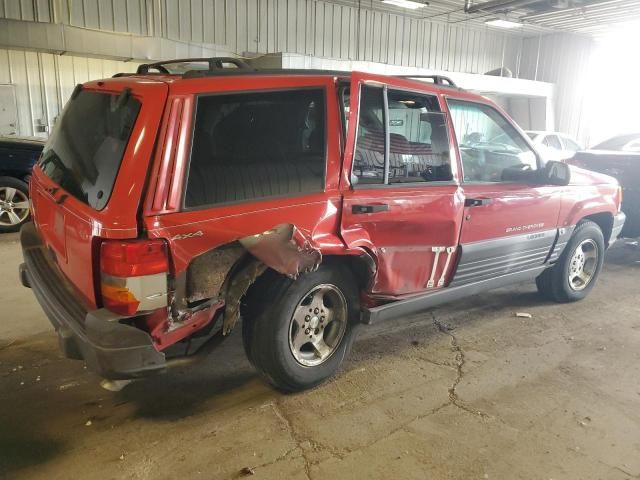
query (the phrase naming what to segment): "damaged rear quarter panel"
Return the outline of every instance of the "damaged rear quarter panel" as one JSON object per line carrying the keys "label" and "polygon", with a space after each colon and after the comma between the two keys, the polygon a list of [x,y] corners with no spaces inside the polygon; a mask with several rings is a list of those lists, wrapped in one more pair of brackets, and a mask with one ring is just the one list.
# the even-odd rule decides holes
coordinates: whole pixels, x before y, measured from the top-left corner
{"label": "damaged rear quarter panel", "polygon": [[[295,199],[265,201],[208,209],[209,218],[199,221],[195,215],[201,216],[203,212],[186,212],[157,217],[153,221],[154,228],[149,228],[149,235],[156,238],[164,238],[169,242],[172,261],[173,275],[177,280],[176,300],[181,307],[190,302],[216,297],[227,300],[224,318],[224,332],[230,331],[238,320],[240,300],[250,285],[262,271],[258,265],[265,265],[293,278],[303,272],[315,270],[322,261],[322,252],[345,253],[345,248],[341,240],[335,233],[338,229],[340,197],[328,198],[323,193]],[[256,260],[242,266],[248,273],[243,270],[229,284],[229,270],[240,264],[247,256]]]}

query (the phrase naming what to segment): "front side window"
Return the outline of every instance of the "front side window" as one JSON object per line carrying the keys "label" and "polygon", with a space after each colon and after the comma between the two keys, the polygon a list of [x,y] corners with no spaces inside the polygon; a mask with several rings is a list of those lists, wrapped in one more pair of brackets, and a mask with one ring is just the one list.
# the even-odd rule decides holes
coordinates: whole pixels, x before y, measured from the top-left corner
{"label": "front side window", "polygon": [[452,180],[448,138],[445,116],[440,110],[437,98],[433,96],[396,90],[385,90],[379,87],[362,86],[359,111],[359,119],[353,168],[354,181],[360,184],[383,184],[416,183]]}
{"label": "front side window", "polygon": [[324,187],[325,159],[325,97],[323,88],[298,90],[202,96],[198,99],[188,177],[185,196],[185,207],[192,207],[273,197],[299,195],[322,191]]}
{"label": "front side window", "polygon": [[502,182],[514,177],[513,172],[537,169],[537,160],[535,154],[516,130],[503,116],[490,106],[472,102],[450,99],[448,103],[462,159],[464,180],[468,182]]}

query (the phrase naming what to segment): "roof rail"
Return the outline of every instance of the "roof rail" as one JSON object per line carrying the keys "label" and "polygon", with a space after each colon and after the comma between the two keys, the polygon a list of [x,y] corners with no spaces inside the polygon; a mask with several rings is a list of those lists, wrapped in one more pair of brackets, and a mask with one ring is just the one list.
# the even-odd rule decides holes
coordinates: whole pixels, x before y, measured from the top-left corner
{"label": "roof rail", "polygon": [[163,74],[170,74],[170,71],[164,66],[166,65],[184,63],[192,63],[199,62],[208,64],[208,72],[213,72],[229,68],[224,66],[226,64],[232,64],[238,69],[252,69],[247,63],[240,59],[231,57],[210,57],[208,58],[195,58],[177,59],[158,62],[147,64],[142,64],[136,69],[136,74],[148,74],[151,69],[154,69]]}
{"label": "roof rail", "polygon": [[414,79],[425,79],[432,80],[435,85],[443,86],[447,86],[455,88],[458,88],[454,81],[450,78],[446,76],[438,75],[397,75],[401,78]]}

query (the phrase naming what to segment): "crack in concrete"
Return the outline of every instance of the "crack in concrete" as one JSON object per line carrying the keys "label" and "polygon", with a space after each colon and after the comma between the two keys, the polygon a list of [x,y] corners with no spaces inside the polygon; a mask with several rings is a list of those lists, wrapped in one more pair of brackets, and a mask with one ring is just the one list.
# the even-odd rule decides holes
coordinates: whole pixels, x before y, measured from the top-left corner
{"label": "crack in concrete", "polygon": [[[638,474],[634,474],[620,467],[615,465],[611,465],[601,460],[597,459],[597,462],[607,467],[618,471],[626,475],[631,479],[640,479],[640,473]],[[581,455],[584,457],[589,457],[586,455]]]}
{"label": "crack in concrete", "polygon": [[[336,458],[344,459],[346,454],[340,450],[334,448],[320,443],[302,434],[295,429],[291,420],[277,402],[267,404],[273,408],[275,414],[285,426],[290,435],[296,444],[296,447],[288,452],[290,454],[291,452],[299,449],[303,458],[306,477],[310,480],[312,480],[311,470],[311,466],[317,463],[308,458],[307,453],[308,449],[325,453]],[[283,459],[287,455],[285,454],[270,463],[275,463]]]}
{"label": "crack in concrete", "polygon": [[461,400],[456,390],[464,375],[464,368],[466,361],[465,353],[458,341],[457,336],[452,331],[454,330],[445,325],[437,318],[433,312],[430,312],[434,324],[439,332],[450,337],[451,349],[455,354],[455,361],[456,377],[448,390],[449,396],[449,403],[462,410],[473,415],[483,418],[491,418],[488,414],[479,410],[474,410],[464,404]]}
{"label": "crack in concrete", "polygon": [[[286,451],[282,454],[270,461],[260,464],[252,466],[250,467],[254,470],[270,466],[287,459],[290,456],[295,452],[299,451],[302,453],[303,450],[296,444],[296,446]],[[292,458],[298,458],[297,457]]]}
{"label": "crack in concrete", "polygon": [[310,461],[307,456],[305,449],[301,444],[308,440],[301,437],[296,430],[295,430],[291,421],[287,415],[280,407],[277,402],[271,403],[270,404],[275,414],[285,426],[291,437],[296,444],[296,449],[300,449],[304,463],[305,474],[308,480],[312,480],[310,468]]}

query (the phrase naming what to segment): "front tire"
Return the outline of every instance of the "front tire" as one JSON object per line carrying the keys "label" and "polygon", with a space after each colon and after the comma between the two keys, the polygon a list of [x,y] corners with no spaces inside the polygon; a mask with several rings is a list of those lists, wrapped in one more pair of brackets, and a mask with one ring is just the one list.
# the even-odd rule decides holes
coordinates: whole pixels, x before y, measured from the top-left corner
{"label": "front tire", "polygon": [[259,306],[254,304],[245,311],[254,313],[252,317],[243,318],[243,339],[246,353],[252,364],[269,379],[274,386],[282,391],[293,392],[315,387],[335,374],[350,350],[355,334],[355,328],[359,320],[359,298],[357,286],[350,271],[341,266],[323,265],[315,272],[303,274],[295,281],[279,275],[271,276],[271,299],[263,298]]}
{"label": "front tire", "polygon": [[541,274],[536,280],[536,284],[540,293],[546,298],[563,303],[578,301],[586,297],[594,286],[603,264],[605,249],[604,235],[598,225],[591,221],[586,220],[579,223],[558,261],[554,266]]}
{"label": "front tire", "polygon": [[25,222],[28,221],[30,214],[30,207],[28,195],[28,185],[24,182],[16,178],[4,176],[0,178],[0,233],[12,232],[18,231]]}

